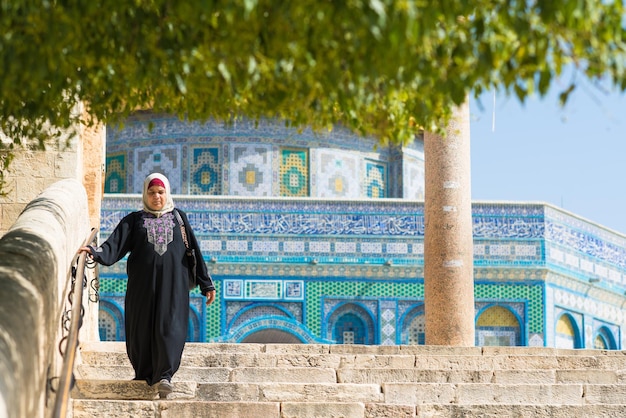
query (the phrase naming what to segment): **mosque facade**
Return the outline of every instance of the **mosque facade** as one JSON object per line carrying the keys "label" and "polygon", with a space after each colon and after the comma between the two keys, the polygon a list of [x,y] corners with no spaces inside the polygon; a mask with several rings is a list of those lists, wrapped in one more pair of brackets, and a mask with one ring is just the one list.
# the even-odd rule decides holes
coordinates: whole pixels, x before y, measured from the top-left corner
{"label": "mosque facade", "polygon": [[[422,138],[407,146],[383,145],[373,138],[362,138],[340,128],[325,132],[302,131],[271,121],[205,122],[187,122],[171,116],[142,113],[129,118],[122,127],[107,128],[105,193],[101,214],[101,240],[105,239],[124,215],[141,207],[141,190],[146,174],[159,171],[169,177],[176,206],[187,213],[218,291],[217,302],[207,307],[196,289],[191,295],[188,340],[214,342],[267,342],[394,345],[401,344],[424,344],[424,155]],[[520,202],[473,202],[472,209],[474,244],[474,285],[476,345],[532,346],[619,349],[625,345],[626,236],[546,203]],[[100,266],[100,335],[102,340],[124,340],[124,294],[126,287],[125,259],[110,267]]]}

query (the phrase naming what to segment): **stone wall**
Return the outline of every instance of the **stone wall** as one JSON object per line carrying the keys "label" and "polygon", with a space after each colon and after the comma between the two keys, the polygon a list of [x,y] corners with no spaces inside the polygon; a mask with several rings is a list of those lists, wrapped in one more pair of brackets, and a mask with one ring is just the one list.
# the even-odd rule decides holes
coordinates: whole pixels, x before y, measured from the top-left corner
{"label": "stone wall", "polygon": [[82,125],[77,127],[76,131],[67,143],[53,144],[48,144],[46,150],[17,149],[15,153],[15,157],[5,175],[7,185],[5,190],[6,196],[0,196],[0,237],[7,232],[27,204],[47,187],[60,180],[71,178],[82,182],[86,189],[88,197],[90,226],[96,227],[99,222],[100,203],[103,189],[103,162],[105,134],[105,129],[103,125],[98,124],[91,126]]}

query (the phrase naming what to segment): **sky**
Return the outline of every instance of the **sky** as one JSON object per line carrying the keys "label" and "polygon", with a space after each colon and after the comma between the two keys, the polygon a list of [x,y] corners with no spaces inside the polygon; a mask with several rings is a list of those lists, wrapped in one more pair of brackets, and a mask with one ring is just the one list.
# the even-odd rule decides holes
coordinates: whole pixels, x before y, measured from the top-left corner
{"label": "sky", "polygon": [[617,92],[609,93],[587,83],[579,85],[563,108],[559,105],[557,91],[562,86],[556,85],[545,98],[532,98],[522,105],[516,97],[497,94],[490,92],[479,97],[482,108],[474,98],[470,103],[470,121],[472,201],[503,201],[548,203],[626,236],[626,94]]}

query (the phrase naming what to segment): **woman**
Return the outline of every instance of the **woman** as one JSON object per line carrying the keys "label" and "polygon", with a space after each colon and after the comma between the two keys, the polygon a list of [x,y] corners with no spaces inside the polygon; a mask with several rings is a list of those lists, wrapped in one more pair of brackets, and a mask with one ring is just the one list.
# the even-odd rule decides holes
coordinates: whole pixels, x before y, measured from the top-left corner
{"label": "woman", "polygon": [[215,300],[215,288],[208,273],[197,242],[185,213],[174,208],[168,178],[155,172],[145,179],[143,189],[143,210],[131,213],[122,219],[108,239],[98,248],[87,246],[80,249],[89,253],[97,263],[110,266],[128,254],[127,269],[128,280],[125,301],[126,352],[135,371],[135,380],[144,380],[150,385],[158,384],[157,389],[162,399],[172,392],[171,378],[179,368],[188,330],[189,300],[188,270],[185,253],[186,249],[180,226],[174,211],[178,211],[185,226],[189,246],[194,249],[198,258],[197,269],[197,281],[208,305]]}

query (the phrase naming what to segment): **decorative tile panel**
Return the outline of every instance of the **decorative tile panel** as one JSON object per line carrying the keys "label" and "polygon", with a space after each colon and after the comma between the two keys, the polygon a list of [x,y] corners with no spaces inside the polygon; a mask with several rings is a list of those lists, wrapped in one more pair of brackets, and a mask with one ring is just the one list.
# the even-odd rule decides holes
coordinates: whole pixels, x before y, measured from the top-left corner
{"label": "decorative tile panel", "polygon": [[224,298],[244,298],[244,292],[243,280],[234,280],[225,280],[223,285],[224,289]]}
{"label": "decorative tile panel", "polygon": [[196,146],[190,148],[189,169],[189,194],[196,195],[220,195],[222,192],[222,165],[220,157],[220,147],[200,147]]}
{"label": "decorative tile panel", "polygon": [[236,143],[230,145],[229,183],[230,189],[230,195],[253,196],[272,196],[272,148],[270,145],[258,144],[242,144]]}
{"label": "decorative tile panel", "polygon": [[420,150],[404,149],[403,170],[402,176],[403,186],[403,192],[402,197],[406,199],[424,200],[425,190],[425,163],[422,142],[416,141],[416,145],[420,146]]}
{"label": "decorative tile panel", "polygon": [[285,281],[284,286],[285,290],[284,299],[289,300],[304,300],[304,281]]}
{"label": "decorative tile panel", "polygon": [[282,295],[282,282],[278,281],[266,280],[262,281],[247,280],[245,283],[245,292],[246,298],[257,299],[280,299]]}
{"label": "decorative tile panel", "polygon": [[173,146],[142,147],[135,149],[134,156],[135,165],[134,170],[135,174],[132,193],[143,193],[143,181],[149,174],[157,172],[163,174],[168,178],[171,188],[173,194],[178,194],[183,192],[182,187],[182,173],[180,169],[181,165],[182,157],[181,147],[177,145]]}
{"label": "decorative tile panel", "polygon": [[117,154],[109,154],[106,156],[105,171],[105,193],[127,193],[126,184],[126,153],[119,153]]}
{"label": "decorative tile panel", "polygon": [[308,154],[307,150],[299,149],[291,149],[283,148],[279,151],[281,156],[280,161],[279,175],[280,179],[280,195],[292,197],[304,197],[309,195],[309,175]]}
{"label": "decorative tile panel", "polygon": [[369,161],[365,161],[365,170],[364,189],[365,187],[364,195],[369,198],[374,198],[374,199],[387,197],[387,168],[385,164],[381,162]]}
{"label": "decorative tile panel", "polygon": [[359,162],[356,155],[351,155],[349,152],[341,153],[334,149],[318,149],[315,153],[317,170],[316,174],[316,191],[315,196],[333,198],[360,198],[360,191],[358,186],[361,182],[359,168]]}

